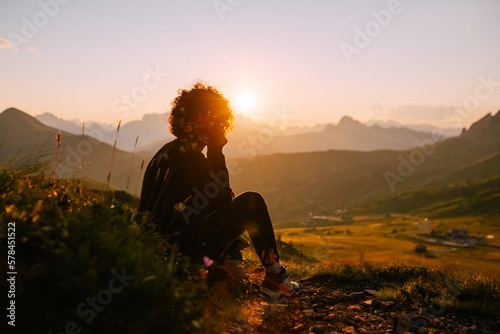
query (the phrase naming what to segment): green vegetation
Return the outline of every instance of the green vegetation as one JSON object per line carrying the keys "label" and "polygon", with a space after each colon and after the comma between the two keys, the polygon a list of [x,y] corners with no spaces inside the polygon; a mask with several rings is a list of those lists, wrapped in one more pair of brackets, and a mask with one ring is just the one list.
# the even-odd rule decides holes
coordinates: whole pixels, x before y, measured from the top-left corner
{"label": "green vegetation", "polygon": [[402,302],[420,308],[427,308],[431,305],[437,303],[446,311],[451,311],[459,313],[496,316],[500,310],[500,282],[497,278],[466,274],[450,268],[432,269],[426,267],[401,264],[395,265],[365,263],[358,264],[334,263],[324,264],[317,268],[314,274],[315,277],[325,277],[338,283],[350,283],[354,282],[374,284],[381,288],[376,294],[376,298],[383,300],[390,300]]}
{"label": "green vegetation", "polygon": [[[159,333],[168,328],[170,333],[191,333],[201,331],[203,326],[204,303],[206,295],[200,268],[194,266],[160,238],[149,232],[147,218],[134,222],[134,212],[126,202],[120,202],[116,198],[131,199],[117,192],[115,199],[106,199],[105,193],[88,190],[75,180],[59,180],[41,175],[30,176],[26,173],[0,170],[0,213],[2,240],[2,254],[7,254],[7,228],[9,222],[15,222],[16,294],[16,326],[19,332],[30,333],[64,332],[69,323],[87,333]],[[3,268],[7,267],[6,256],[1,259]]]}
{"label": "green vegetation", "polygon": [[357,212],[365,214],[370,213],[405,213],[415,215],[424,215],[431,218],[454,217],[468,215],[491,215],[500,214],[500,207],[497,205],[500,199],[500,177],[485,177],[457,183],[453,183],[440,186],[425,186],[408,190],[397,194],[397,195],[388,196],[358,209]]}
{"label": "green vegetation", "polygon": [[375,295],[378,299],[386,301],[392,301],[397,300],[401,293],[398,289],[394,289],[389,287],[384,287],[378,291]]}

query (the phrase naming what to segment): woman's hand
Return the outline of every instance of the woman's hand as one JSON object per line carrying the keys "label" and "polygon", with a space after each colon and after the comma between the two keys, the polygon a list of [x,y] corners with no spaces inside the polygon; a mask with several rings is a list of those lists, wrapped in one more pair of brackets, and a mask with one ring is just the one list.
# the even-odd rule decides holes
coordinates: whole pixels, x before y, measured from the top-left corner
{"label": "woman's hand", "polygon": [[210,136],[208,140],[208,148],[218,148],[222,149],[222,148],[228,141],[224,133],[218,133]]}

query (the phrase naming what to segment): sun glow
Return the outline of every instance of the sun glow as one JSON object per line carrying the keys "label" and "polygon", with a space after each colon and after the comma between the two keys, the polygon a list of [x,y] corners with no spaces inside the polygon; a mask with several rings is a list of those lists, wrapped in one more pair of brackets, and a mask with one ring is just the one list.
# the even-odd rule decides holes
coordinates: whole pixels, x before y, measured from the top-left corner
{"label": "sun glow", "polygon": [[257,99],[253,93],[249,91],[241,91],[236,97],[234,101],[234,106],[236,111],[247,115],[251,113],[255,108],[257,104]]}

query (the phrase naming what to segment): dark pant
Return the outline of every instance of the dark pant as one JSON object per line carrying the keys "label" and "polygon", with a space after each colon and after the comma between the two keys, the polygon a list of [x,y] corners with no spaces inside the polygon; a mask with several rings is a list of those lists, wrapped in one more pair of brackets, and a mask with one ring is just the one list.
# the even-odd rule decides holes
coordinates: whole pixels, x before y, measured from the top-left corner
{"label": "dark pant", "polygon": [[198,223],[200,224],[194,229],[197,238],[202,246],[202,253],[212,259],[218,260],[228,249],[232,242],[240,236],[246,231],[248,232],[256,251],[263,265],[271,265],[278,262],[279,258],[273,226],[269,214],[267,206],[263,198],[259,193],[253,192],[246,192],[234,198],[229,206],[214,212]]}

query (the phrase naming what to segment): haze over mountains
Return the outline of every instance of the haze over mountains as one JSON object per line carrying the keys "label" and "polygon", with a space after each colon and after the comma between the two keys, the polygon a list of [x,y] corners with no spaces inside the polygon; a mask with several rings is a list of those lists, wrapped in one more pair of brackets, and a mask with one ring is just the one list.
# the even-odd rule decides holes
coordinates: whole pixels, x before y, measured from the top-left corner
{"label": "haze over mountains", "polygon": [[[241,143],[248,140],[246,148],[252,148],[255,154],[228,159],[232,187],[236,194],[248,190],[259,191],[265,196],[274,219],[282,220],[303,217],[309,213],[331,208],[354,206],[381,198],[395,196],[403,191],[431,185],[444,186],[450,183],[485,177],[496,177],[500,175],[500,111],[494,115],[488,114],[468,128],[459,136],[445,139],[433,138],[429,133],[420,133],[406,129],[383,129],[377,126],[368,127],[346,116],[338,125],[330,125],[321,131],[284,136],[269,137],[267,143],[248,141],[249,135],[259,138],[259,130],[246,128],[232,135],[239,134]],[[60,177],[75,177],[106,184],[113,153],[112,145],[101,142],[89,136],[61,131],[61,146],[56,145],[57,129],[47,126],[28,114],[11,107],[0,114],[0,164],[11,165],[16,161],[35,162],[39,158],[49,164],[51,169]],[[134,153],[115,149],[110,186],[138,194],[145,166],[153,154],[138,151]],[[286,139],[295,138],[296,149],[307,149],[307,143],[315,143],[314,149],[324,148],[324,151],[267,154],[271,145],[273,150],[285,148]],[[348,146],[338,150],[327,149],[328,141],[320,138],[337,138],[336,143],[342,142],[341,132],[360,141],[344,142]],[[409,148],[397,149],[376,149],[380,143],[395,145],[397,138],[404,138],[408,146],[417,139],[421,145],[417,148],[415,144]],[[366,151],[351,149],[356,145],[366,144],[371,141],[374,150]],[[118,137],[118,141],[125,137],[122,127]],[[391,140],[387,133],[392,133],[395,137]],[[111,135],[116,138],[115,130]]]}
{"label": "haze over mountains", "polygon": [[[143,146],[158,141],[166,142],[174,138],[169,131],[167,119],[166,115],[156,114],[147,114],[139,121],[133,121],[125,124],[121,124],[120,131],[120,137],[117,143],[117,148],[127,151],[134,151],[136,138],[138,137],[138,146]],[[78,135],[84,133],[108,144],[113,145],[116,138],[117,123],[113,125],[106,123],[89,122],[84,124],[76,120],[67,120],[61,119],[49,113],[45,113],[34,117],[44,124],[56,129]]]}
{"label": "haze over mountains", "polygon": [[[310,128],[286,127],[286,113],[282,113],[272,125],[256,123],[249,118],[242,115],[237,115],[233,131],[228,136],[229,142],[225,149],[226,156],[231,158],[240,157],[252,157],[263,154],[320,151],[335,149],[341,149],[367,151],[378,149],[391,149],[400,150],[418,146],[421,141],[433,138],[432,132],[436,130],[433,126],[420,125],[429,131],[422,131],[414,130],[401,126],[395,126],[365,125],[345,115],[338,124],[332,124],[318,125]],[[141,151],[153,154],[167,142],[173,139],[168,128],[167,116],[159,114],[149,114],[144,116],[142,120],[130,122],[121,125],[117,147],[126,151]],[[46,113],[35,117],[40,121],[53,128],[75,134],[84,134],[113,145],[116,135],[116,126],[92,122],[84,125],[76,121],[62,120],[51,114]],[[443,139],[450,134],[450,128],[446,131],[439,130],[439,139]],[[136,148],[134,143],[138,137],[138,143]],[[453,131],[458,135],[459,129]]]}
{"label": "haze over mountains", "polygon": [[414,131],[423,132],[429,132],[438,131],[445,137],[451,137],[458,136],[462,129],[458,128],[438,128],[429,124],[419,123],[421,124],[404,124],[397,121],[391,119],[391,120],[382,121],[380,120],[371,120],[364,124],[368,126],[377,125],[384,128],[389,128],[394,127],[399,128],[404,127]]}

